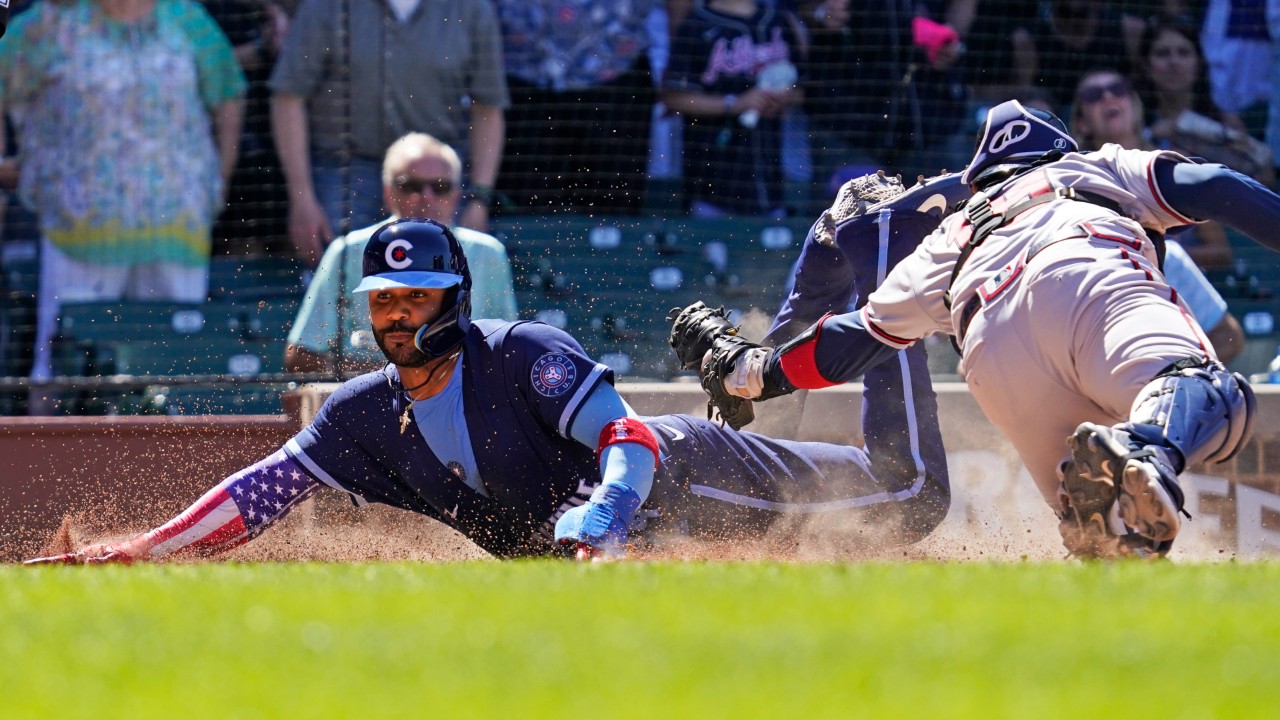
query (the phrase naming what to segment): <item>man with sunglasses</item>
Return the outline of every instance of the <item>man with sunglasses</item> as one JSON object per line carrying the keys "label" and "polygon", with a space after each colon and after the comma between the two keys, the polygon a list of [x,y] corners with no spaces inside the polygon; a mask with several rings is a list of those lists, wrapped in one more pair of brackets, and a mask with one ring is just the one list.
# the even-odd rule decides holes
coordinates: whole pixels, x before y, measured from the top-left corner
{"label": "man with sunglasses", "polygon": [[[310,285],[288,338],[284,365],[289,372],[368,371],[382,366],[384,360],[369,330],[364,309],[350,292],[361,277],[361,256],[368,240],[388,219],[353,232],[328,247]],[[397,140],[387,149],[382,167],[383,203],[394,212],[390,220],[402,217],[418,217],[448,224],[453,220],[462,196],[460,159],[451,147],[424,133],[411,133]],[[489,235],[460,227],[452,229],[467,254],[474,282],[471,304],[478,317],[515,320],[517,313],[510,262],[502,243]]]}
{"label": "man with sunglasses", "polygon": [[797,543],[811,530],[814,536],[872,548],[916,541],[931,533],[947,514],[950,496],[933,392],[922,347],[893,354],[866,374],[864,404],[884,407],[862,424],[867,447],[779,440],[686,415],[639,416],[618,394],[612,369],[590,358],[573,336],[543,323],[472,319],[468,308],[472,282],[465,253],[451,231],[437,222],[409,218],[380,227],[365,245],[359,293],[367,297],[367,317],[387,365],[344,383],[326,402],[312,422],[268,458],[229,476],[168,523],[131,539],[31,561],[35,564],[125,562],[217,553],[253,539],[310,495],[327,487],[349,495],[357,504],[382,503],[435,518],[499,558],[566,553],[587,560],[659,533],[729,540],[758,539],[773,530],[777,539]]}

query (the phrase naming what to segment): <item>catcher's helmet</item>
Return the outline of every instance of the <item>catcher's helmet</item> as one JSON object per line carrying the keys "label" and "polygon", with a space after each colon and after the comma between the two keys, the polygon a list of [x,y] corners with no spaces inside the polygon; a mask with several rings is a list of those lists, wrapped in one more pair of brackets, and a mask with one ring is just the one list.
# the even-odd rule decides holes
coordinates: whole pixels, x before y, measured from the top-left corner
{"label": "catcher's helmet", "polygon": [[978,134],[974,157],[962,175],[962,182],[983,185],[982,180],[1014,168],[1027,165],[1051,153],[1063,154],[1078,151],[1078,146],[1061,120],[1052,113],[1038,109],[1028,109],[1015,100],[1010,100],[991,108]]}
{"label": "catcher's helmet", "polygon": [[387,224],[378,229],[367,243],[363,256],[363,279],[353,292],[362,293],[391,288],[449,289],[440,316],[416,332],[415,343],[419,350],[431,357],[446,355],[461,342],[469,325],[471,278],[464,252],[458,240],[446,226],[433,220],[417,218],[404,218]]}

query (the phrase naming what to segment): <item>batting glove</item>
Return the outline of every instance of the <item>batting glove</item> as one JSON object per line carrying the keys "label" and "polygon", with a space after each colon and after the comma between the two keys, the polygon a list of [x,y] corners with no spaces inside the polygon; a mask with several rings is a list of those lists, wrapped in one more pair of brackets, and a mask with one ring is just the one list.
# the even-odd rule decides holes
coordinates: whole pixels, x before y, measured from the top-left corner
{"label": "batting glove", "polygon": [[576,545],[578,559],[588,559],[598,557],[600,551],[610,554],[619,554],[627,538],[628,527],[642,503],[641,499],[634,489],[624,483],[612,482],[599,486],[586,504],[570,509],[556,522],[555,539],[559,545]]}

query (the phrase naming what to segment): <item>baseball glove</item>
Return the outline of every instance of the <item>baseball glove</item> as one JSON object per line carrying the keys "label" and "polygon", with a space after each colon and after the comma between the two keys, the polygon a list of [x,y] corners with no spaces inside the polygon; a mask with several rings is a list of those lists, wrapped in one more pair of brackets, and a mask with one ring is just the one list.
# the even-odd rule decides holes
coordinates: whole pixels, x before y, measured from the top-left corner
{"label": "baseball glove", "polygon": [[835,230],[837,225],[866,212],[869,207],[897,198],[906,191],[900,177],[886,175],[882,169],[876,172],[848,180],[840,189],[832,206],[825,211],[819,220],[815,236],[819,243],[835,248]]}
{"label": "baseball glove", "polygon": [[708,419],[718,414],[721,421],[736,430],[754,421],[754,411],[750,400],[728,394],[724,386],[724,380],[734,368],[734,362],[744,351],[760,346],[738,336],[739,329],[728,320],[729,313],[722,307],[712,309],[699,301],[681,310],[675,307],[667,319],[673,322],[669,342],[675,351],[683,368],[698,371],[702,388],[708,395]]}

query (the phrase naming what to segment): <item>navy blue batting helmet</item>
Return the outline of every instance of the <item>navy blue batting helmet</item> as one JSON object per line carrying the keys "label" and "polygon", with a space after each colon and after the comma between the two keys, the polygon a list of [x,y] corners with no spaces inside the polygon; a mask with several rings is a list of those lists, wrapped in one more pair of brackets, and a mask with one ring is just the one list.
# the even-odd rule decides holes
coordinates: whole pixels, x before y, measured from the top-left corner
{"label": "navy blue batting helmet", "polygon": [[1050,153],[1064,153],[1078,151],[1078,145],[1060,119],[1052,113],[1038,109],[1027,109],[1015,99],[991,107],[979,132],[974,157],[962,175],[962,181],[971,184],[1009,166],[1025,166]]}
{"label": "navy blue batting helmet", "polygon": [[363,256],[363,279],[353,292],[360,293],[397,288],[448,289],[441,315],[416,333],[415,343],[419,350],[432,357],[445,355],[461,343],[469,324],[471,277],[464,252],[459,242],[447,226],[433,220],[418,218],[403,218],[384,225],[375,232],[366,245]]}

